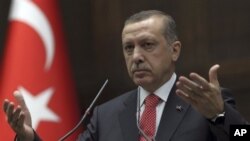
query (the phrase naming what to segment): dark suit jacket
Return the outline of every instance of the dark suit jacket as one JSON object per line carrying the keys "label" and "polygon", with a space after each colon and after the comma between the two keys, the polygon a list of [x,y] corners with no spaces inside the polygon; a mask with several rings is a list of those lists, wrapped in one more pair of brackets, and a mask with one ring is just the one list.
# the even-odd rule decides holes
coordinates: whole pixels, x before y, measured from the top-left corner
{"label": "dark suit jacket", "polygon": [[[207,119],[206,119],[199,113],[193,109],[191,105],[188,104],[178,97],[175,93],[176,88],[174,86],[171,91],[163,112],[156,136],[156,141],[229,141],[229,128],[230,124],[247,124],[247,121],[236,111],[235,106],[235,102],[230,93],[227,89],[222,89],[222,93],[225,103],[225,119],[223,123],[219,124],[215,124]],[[137,126],[136,127],[137,120],[136,116],[137,90],[133,90],[122,95],[99,106],[94,109],[93,115],[87,127],[83,133],[79,135],[78,141],[139,141],[139,132]],[[41,140],[35,132],[35,141],[39,141]],[[181,106],[183,110],[177,110],[175,106]]]}
{"label": "dark suit jacket", "polygon": [[[224,123],[220,124],[214,124],[208,120],[204,118],[201,114],[194,110],[191,105],[188,104],[178,97],[175,93],[176,88],[173,87],[164,109],[158,129],[156,136],[156,141],[225,141],[229,140],[229,124],[245,124],[246,122],[242,117],[235,109],[235,104],[234,99],[230,97],[230,93],[226,89],[222,89],[222,93],[224,98],[225,104],[225,118]],[[110,101],[98,106],[94,110],[93,115],[86,129],[83,133],[79,135],[78,141],[138,141],[139,136],[139,132],[136,125],[137,122],[136,117],[137,90],[133,90],[122,95]],[[176,106],[181,106],[183,110],[176,110]]]}

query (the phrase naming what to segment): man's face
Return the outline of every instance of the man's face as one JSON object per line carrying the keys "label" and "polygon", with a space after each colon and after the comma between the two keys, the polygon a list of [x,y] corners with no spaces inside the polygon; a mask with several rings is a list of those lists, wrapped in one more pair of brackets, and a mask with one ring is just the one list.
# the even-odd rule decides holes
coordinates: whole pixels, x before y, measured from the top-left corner
{"label": "man's face", "polygon": [[128,24],[124,27],[122,34],[123,51],[129,75],[132,79],[136,85],[140,85],[141,86],[148,91],[153,92],[168,80],[169,80],[175,68],[174,63],[178,58],[180,50],[180,42],[176,42],[170,45],[168,43],[163,34],[162,19],[158,17],[152,17],[145,20],[139,22]]}

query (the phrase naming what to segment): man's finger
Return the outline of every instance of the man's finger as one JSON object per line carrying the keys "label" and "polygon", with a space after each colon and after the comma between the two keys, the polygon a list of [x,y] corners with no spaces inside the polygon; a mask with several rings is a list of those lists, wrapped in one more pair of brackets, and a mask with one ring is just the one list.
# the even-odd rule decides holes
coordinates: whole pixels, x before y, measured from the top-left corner
{"label": "man's finger", "polygon": [[218,77],[216,76],[218,76],[217,73],[220,66],[217,64],[215,65],[214,65],[210,68],[209,73],[209,77],[210,83],[214,84],[215,86],[219,86],[219,84]]}
{"label": "man's finger", "polygon": [[183,90],[178,89],[177,88],[176,93],[179,97],[184,98],[182,99],[188,103],[191,102],[189,100],[190,96],[182,91]]}
{"label": "man's finger", "polygon": [[15,121],[17,121],[19,117],[21,112],[21,107],[20,109],[19,105],[13,113],[13,117],[12,120]]}
{"label": "man's finger", "polygon": [[27,107],[24,99],[22,94],[18,91],[14,91],[14,96],[17,101],[21,107],[23,109],[27,109]]}
{"label": "man's finger", "polygon": [[203,95],[202,91],[203,87],[203,86],[199,84],[194,81],[182,76],[180,76],[179,81],[177,83],[177,87],[185,92],[185,93],[190,94],[191,94],[191,96],[195,95],[196,96],[202,97]]}
{"label": "man's finger", "polygon": [[192,80],[193,81],[197,83],[198,84],[199,84],[200,89],[206,89],[204,90],[209,89],[209,84],[207,80],[198,74],[196,73],[190,73],[190,77]]}
{"label": "man's finger", "polygon": [[22,127],[23,126],[25,117],[23,113],[21,113],[18,121],[17,120],[17,125],[18,127]]}
{"label": "man's finger", "polygon": [[193,98],[189,96],[191,95],[186,94],[186,93],[179,89],[177,89],[176,92],[177,95],[186,102],[192,105],[194,105],[196,103],[194,99],[191,99]]}
{"label": "man's finger", "polygon": [[176,85],[178,89],[178,93],[181,93],[185,95],[186,96],[191,97],[194,98],[192,97],[196,97],[199,95],[194,94],[194,92],[191,88],[184,84],[179,81],[176,83]]}
{"label": "man's finger", "polygon": [[8,122],[11,122],[13,117],[13,115],[14,105],[11,101],[8,105],[6,112],[6,114],[8,118]]}
{"label": "man's finger", "polygon": [[7,113],[8,103],[9,105],[9,100],[5,99],[4,101],[3,108],[4,112]]}

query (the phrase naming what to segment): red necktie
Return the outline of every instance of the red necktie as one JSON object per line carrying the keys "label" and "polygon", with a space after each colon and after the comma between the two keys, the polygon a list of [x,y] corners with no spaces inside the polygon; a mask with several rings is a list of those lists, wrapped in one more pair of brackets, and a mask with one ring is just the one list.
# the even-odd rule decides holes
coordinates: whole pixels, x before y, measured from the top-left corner
{"label": "red necktie", "polygon": [[[150,94],[145,100],[145,108],[143,113],[141,117],[140,123],[140,127],[146,135],[148,137],[151,139],[154,137],[156,129],[156,107],[158,104],[160,99],[159,98],[159,97],[153,94]],[[140,141],[148,141],[141,135],[140,137]]]}

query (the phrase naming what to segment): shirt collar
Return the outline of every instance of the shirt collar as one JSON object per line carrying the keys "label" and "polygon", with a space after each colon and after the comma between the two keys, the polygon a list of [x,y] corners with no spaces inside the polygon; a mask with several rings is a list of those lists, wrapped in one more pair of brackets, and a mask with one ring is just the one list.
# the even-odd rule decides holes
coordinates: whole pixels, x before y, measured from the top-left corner
{"label": "shirt collar", "polygon": [[[166,102],[170,93],[171,90],[175,82],[176,78],[177,77],[175,73],[174,72],[170,79],[154,92],[154,94],[158,96],[162,101]],[[144,87],[139,86],[140,102],[140,106],[142,106],[145,99],[150,93],[143,88]]]}

